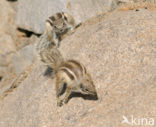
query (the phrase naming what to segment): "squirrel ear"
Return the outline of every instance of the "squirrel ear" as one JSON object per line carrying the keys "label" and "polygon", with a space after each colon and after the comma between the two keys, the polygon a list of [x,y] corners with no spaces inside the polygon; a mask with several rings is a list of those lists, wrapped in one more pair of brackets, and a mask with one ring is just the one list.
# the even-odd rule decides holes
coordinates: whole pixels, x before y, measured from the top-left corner
{"label": "squirrel ear", "polygon": [[68,14],[64,12],[63,14],[65,21],[69,23],[71,25],[73,26],[71,27],[75,27],[75,21],[72,15]]}

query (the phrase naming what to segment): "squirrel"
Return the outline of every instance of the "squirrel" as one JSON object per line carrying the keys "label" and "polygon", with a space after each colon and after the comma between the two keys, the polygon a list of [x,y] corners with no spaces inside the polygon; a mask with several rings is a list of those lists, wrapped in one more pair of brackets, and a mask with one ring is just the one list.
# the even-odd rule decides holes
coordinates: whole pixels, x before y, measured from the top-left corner
{"label": "squirrel", "polygon": [[[62,13],[57,13],[50,17],[46,20],[46,27],[45,34],[43,34],[43,36],[41,38],[41,44],[43,44],[45,44],[43,42],[45,38],[45,35],[47,40],[47,37],[50,42],[53,41],[53,45],[57,46],[58,48],[60,45],[60,41],[63,40],[64,35],[63,37],[63,35],[67,33],[69,31],[73,31],[76,27],[74,18],[70,15],[64,12],[60,12]],[[39,45],[38,43],[37,45]],[[44,49],[44,45],[43,46]]]}
{"label": "squirrel", "polygon": [[[63,60],[62,56],[59,54],[61,53],[56,50],[56,48],[60,46],[59,45],[60,41],[63,39],[62,36],[67,33],[67,32],[75,29],[75,23],[74,18],[70,15],[64,12],[58,12],[47,19],[45,25],[45,32],[40,36],[39,40],[35,45],[35,49],[37,53],[37,58],[36,62],[38,62],[42,61],[46,65],[51,66],[50,60],[50,56],[54,55],[58,56],[58,62],[60,62],[59,60],[59,56],[62,61]],[[3,93],[0,97],[0,99],[2,99],[8,95],[13,89],[17,88],[22,81],[25,80],[34,67],[35,66],[37,66],[34,64],[30,64],[32,65],[27,66],[18,76],[11,84],[10,88],[9,88],[5,91]],[[58,55],[57,54],[58,52]]]}
{"label": "squirrel", "polygon": [[[84,65],[75,60],[67,60],[65,61],[64,61],[58,65],[55,71],[56,73],[56,92],[57,106],[62,106],[62,105],[67,103],[72,92],[77,92],[86,95],[90,95],[97,96],[97,95],[96,91],[95,86],[92,79],[90,75],[87,71]],[[65,93],[65,97],[62,99],[59,98]],[[65,88],[65,92],[64,90]]]}
{"label": "squirrel", "polygon": [[[52,68],[56,76],[56,89],[57,105],[62,107],[63,103],[67,103],[70,95],[73,92],[79,92],[83,94],[96,95],[96,91],[91,77],[84,66],[78,62],[74,60],[64,60],[64,59],[58,49],[61,35],[69,29],[69,27],[71,31],[74,27],[74,23],[73,18],[65,13],[61,13],[63,15],[60,15],[60,13],[58,13],[56,15],[49,18],[46,22],[46,34],[51,40],[55,40],[55,42],[47,45],[47,48],[41,48],[46,46],[44,45],[46,44],[38,44],[39,48],[37,46],[37,49],[40,49],[38,54],[40,54],[41,61],[45,63],[50,67]],[[61,101],[60,97],[63,93],[63,90],[66,85],[66,94],[64,99],[62,100]],[[66,22],[63,23],[62,19],[60,20],[63,16]],[[68,22],[68,27],[64,24],[66,23],[67,25],[67,21],[70,22],[70,26]],[[58,21],[61,23],[55,23],[55,21],[54,19],[58,19],[56,21]],[[55,28],[55,30],[51,30],[51,28]],[[54,27],[49,27],[52,26]],[[52,32],[54,33],[49,33]],[[68,19],[67,17],[68,15]]]}
{"label": "squirrel", "polygon": [[[54,15],[50,17],[46,20],[46,28],[44,33],[40,38],[39,42],[35,45],[37,53],[38,54],[41,61],[48,65],[50,64],[50,62],[48,58],[50,56],[52,56],[52,50],[58,48],[60,46],[60,42],[63,38],[64,34],[65,34],[69,31],[73,31],[75,28],[75,22],[74,18],[70,15],[64,12],[60,12],[62,13],[57,13]],[[61,56],[60,54],[59,56]]]}

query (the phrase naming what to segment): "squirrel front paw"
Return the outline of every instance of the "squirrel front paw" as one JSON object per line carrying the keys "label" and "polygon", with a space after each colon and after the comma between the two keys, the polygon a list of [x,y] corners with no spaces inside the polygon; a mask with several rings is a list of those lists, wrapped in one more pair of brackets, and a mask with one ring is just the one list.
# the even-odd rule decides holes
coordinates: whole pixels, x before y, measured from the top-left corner
{"label": "squirrel front paw", "polygon": [[63,105],[63,101],[58,99],[57,102],[57,106],[60,107]]}

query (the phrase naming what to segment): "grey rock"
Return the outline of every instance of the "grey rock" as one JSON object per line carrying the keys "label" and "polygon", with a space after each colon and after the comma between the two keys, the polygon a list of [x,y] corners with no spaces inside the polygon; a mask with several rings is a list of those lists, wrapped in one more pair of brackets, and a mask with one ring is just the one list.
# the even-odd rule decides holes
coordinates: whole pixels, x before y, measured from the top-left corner
{"label": "grey rock", "polygon": [[37,57],[36,57],[37,55],[35,51],[35,45],[34,47],[35,43],[39,40],[38,39],[35,35],[30,36],[32,37],[26,38],[22,38],[20,39],[21,43],[18,45],[18,49],[19,49],[13,56],[12,60],[13,66],[15,70],[16,74],[18,74],[22,72],[26,67],[35,62]]}
{"label": "grey rock", "polygon": [[0,55],[5,55],[15,51],[16,50],[15,45],[14,46],[13,40],[11,36],[4,33],[1,33],[0,31]]}
{"label": "grey rock", "polygon": [[0,53],[1,57],[3,55],[5,55],[11,52],[15,51],[14,38],[13,38],[15,31],[14,32],[16,25],[14,23],[15,16],[15,12],[12,8],[8,3],[8,2],[5,1],[7,0],[1,0],[0,3],[0,22],[1,20],[0,27]]}
{"label": "grey rock", "polygon": [[16,17],[16,12],[6,0],[0,0],[0,22],[1,20],[0,27],[0,32],[7,33],[5,34],[12,35],[10,36],[14,39],[12,40],[16,40],[15,35],[16,37],[16,31],[15,33],[16,27],[15,21]]}
{"label": "grey rock", "polygon": [[12,59],[13,65],[17,74],[21,73],[27,66],[35,62],[36,58],[36,54],[34,49],[34,45],[28,45],[26,46],[18,51],[18,52],[15,53]]}
{"label": "grey rock", "polygon": [[16,49],[14,44],[13,41],[12,37],[11,36],[4,33],[1,33],[0,31],[0,77],[3,77],[5,76],[9,73],[8,69],[9,71],[9,67],[11,64],[12,57]]}
{"label": "grey rock", "polygon": [[68,0],[67,5],[67,7],[68,9],[75,19],[77,24],[81,22],[83,22],[88,19],[99,14],[104,13],[110,10],[111,7],[113,2],[115,1],[113,0],[87,0],[88,1],[80,0]]}
{"label": "grey rock", "polygon": [[17,39],[16,34],[16,26],[15,22],[16,16],[15,18],[16,12],[9,3],[5,0],[0,0],[0,80],[0,88],[2,85],[3,87],[5,83],[3,81],[6,79],[10,79],[11,81],[10,73],[13,73],[14,71],[12,67],[12,57],[15,51],[16,51],[15,40]]}
{"label": "grey rock", "polygon": [[1,0],[0,3],[0,22],[1,20],[0,27],[0,66],[8,66],[10,64],[11,60],[12,53],[16,50],[14,41],[15,29],[16,25],[14,23],[15,16],[15,12],[12,8],[8,2],[5,1],[7,0]]}

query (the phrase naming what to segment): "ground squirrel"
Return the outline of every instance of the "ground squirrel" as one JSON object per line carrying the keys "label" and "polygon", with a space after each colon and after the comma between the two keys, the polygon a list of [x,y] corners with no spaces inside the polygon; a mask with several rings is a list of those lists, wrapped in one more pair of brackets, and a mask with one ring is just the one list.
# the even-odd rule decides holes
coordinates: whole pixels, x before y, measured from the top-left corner
{"label": "ground squirrel", "polygon": [[[57,105],[62,107],[63,103],[67,103],[68,100],[71,93],[74,92],[78,92],[82,94],[95,95],[97,96],[94,84],[91,77],[84,66],[78,62],[74,60],[64,60],[57,46],[52,46],[54,47],[44,50],[40,51],[40,55],[41,61],[45,63],[47,66],[52,68],[54,76],[56,76],[56,89]],[[65,97],[62,99],[60,99],[64,94],[65,92]]]}
{"label": "ground squirrel", "polygon": [[[69,31],[74,29],[75,27],[75,23],[74,18],[70,15],[64,12],[59,12],[61,13],[57,13],[50,17],[46,20],[46,26],[45,31],[41,37],[40,37],[38,42],[35,45],[35,49],[37,52],[37,62],[40,61],[44,62],[46,65],[51,66],[56,68],[54,64],[53,66],[51,61],[53,57],[50,57],[53,56],[57,56],[57,58],[58,59],[54,61],[56,62],[56,61],[61,63],[61,60],[63,60],[62,56],[61,56],[59,51],[58,53],[57,47],[59,46],[59,42],[62,40],[62,36],[68,32]],[[22,81],[26,79],[26,78],[32,70],[34,68],[35,64],[32,64],[30,65],[24,69],[24,71],[20,74],[19,75],[12,83],[10,88],[3,92],[2,96],[0,97],[1,99],[8,95],[14,88],[18,87],[18,86]],[[58,64],[57,62],[56,66]],[[54,57],[55,59],[56,57]]]}
{"label": "ground squirrel", "polygon": [[52,51],[54,47],[57,48],[58,48],[62,39],[64,34],[65,34],[69,31],[70,31],[74,30],[75,26],[75,22],[73,17],[70,15],[64,12],[60,12],[62,13],[57,13],[54,15],[50,17],[46,20],[46,26],[44,34],[40,37],[40,39],[38,43],[36,43],[36,49],[37,53],[39,56],[42,62],[43,62],[48,65],[50,64],[49,58],[47,57],[51,56],[53,51]]}
{"label": "ground squirrel", "polygon": [[[68,102],[69,96],[70,96],[72,92],[77,92],[82,94],[89,95],[97,96],[96,90],[94,84],[90,75],[87,71],[84,65],[83,65],[77,61],[73,60],[69,60],[62,62],[56,69],[56,90],[57,104],[58,106],[62,106],[64,104]],[[60,99],[62,95],[63,96],[65,97],[62,99]]]}
{"label": "ground squirrel", "polygon": [[76,27],[74,18],[70,15],[64,12],[60,12],[62,13],[57,13],[54,15],[50,17],[46,20],[46,32],[45,32],[47,37],[49,40],[53,40],[54,41],[53,44],[55,44],[58,48],[59,46],[60,41],[64,38],[62,38],[64,34],[65,34],[69,31],[73,31],[75,27]]}

